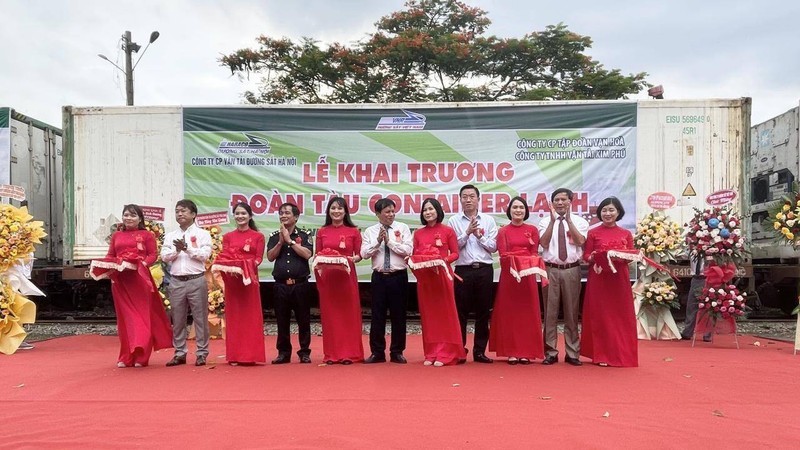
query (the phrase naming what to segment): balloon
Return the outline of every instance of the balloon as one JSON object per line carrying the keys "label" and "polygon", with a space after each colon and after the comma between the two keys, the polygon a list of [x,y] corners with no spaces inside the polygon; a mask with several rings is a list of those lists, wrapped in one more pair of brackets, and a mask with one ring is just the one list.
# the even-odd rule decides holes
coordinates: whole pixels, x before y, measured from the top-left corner
{"label": "balloon", "polygon": [[719,234],[721,238],[726,238],[730,237],[731,234],[729,230],[727,229],[722,229]]}
{"label": "balloon", "polygon": [[707,221],[709,227],[714,228],[716,228],[719,224],[719,219],[715,218],[712,218]]}

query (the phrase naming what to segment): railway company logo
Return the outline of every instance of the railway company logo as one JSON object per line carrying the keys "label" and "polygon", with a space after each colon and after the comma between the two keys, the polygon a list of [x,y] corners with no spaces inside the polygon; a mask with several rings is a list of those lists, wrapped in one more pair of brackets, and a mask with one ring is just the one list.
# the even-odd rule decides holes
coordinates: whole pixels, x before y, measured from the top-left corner
{"label": "railway company logo", "polygon": [[393,116],[381,117],[376,127],[376,130],[423,130],[426,124],[426,118],[424,115],[405,110],[400,110],[406,116]]}
{"label": "railway company logo", "polygon": [[265,155],[269,153],[271,149],[271,147],[267,139],[254,136],[247,133],[242,133],[248,140],[240,141],[234,141],[224,140],[219,143],[217,153],[230,154],[256,154]]}

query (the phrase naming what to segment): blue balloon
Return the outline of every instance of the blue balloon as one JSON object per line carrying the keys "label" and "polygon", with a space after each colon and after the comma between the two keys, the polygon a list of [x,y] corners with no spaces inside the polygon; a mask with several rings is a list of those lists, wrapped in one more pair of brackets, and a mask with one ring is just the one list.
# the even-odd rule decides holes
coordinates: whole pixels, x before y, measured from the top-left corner
{"label": "blue balloon", "polygon": [[716,228],[719,224],[719,220],[716,218],[712,218],[707,221],[709,227],[714,228]]}
{"label": "blue balloon", "polygon": [[719,235],[723,238],[729,238],[731,234],[729,230],[727,229],[721,229]]}

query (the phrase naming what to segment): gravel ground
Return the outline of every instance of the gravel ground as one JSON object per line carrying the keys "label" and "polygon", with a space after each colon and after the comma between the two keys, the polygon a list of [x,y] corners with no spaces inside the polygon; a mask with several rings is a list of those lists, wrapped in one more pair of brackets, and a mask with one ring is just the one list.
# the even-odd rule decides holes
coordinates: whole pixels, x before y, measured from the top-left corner
{"label": "gravel ground", "polygon": [[[26,325],[29,334],[27,340],[32,342],[59,337],[85,334],[116,335],[116,325],[112,323],[41,323]],[[739,334],[750,334],[767,338],[794,342],[795,336],[796,321],[739,321],[738,326]],[[407,328],[408,334],[421,334],[421,329],[418,321],[409,321]],[[277,335],[277,327],[276,323],[267,322],[264,327],[265,335]],[[312,325],[312,335],[321,336],[321,325],[315,321]],[[363,327],[363,333],[368,335],[370,327],[366,322]],[[292,333],[297,334],[296,324],[292,323]],[[474,333],[474,327],[468,326],[468,333]],[[559,330],[563,332],[563,328],[561,325]]]}

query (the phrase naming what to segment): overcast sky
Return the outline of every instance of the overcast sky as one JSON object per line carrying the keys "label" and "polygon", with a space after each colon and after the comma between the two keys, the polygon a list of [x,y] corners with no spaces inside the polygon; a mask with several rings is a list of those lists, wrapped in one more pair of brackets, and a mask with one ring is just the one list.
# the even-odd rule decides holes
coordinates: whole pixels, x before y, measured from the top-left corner
{"label": "overcast sky", "polygon": [[[135,72],[135,101],[137,105],[225,105],[241,103],[241,94],[248,86],[215,61],[220,55],[253,45],[258,34],[296,39],[304,35],[325,42],[354,42],[374,30],[374,23],[382,16],[403,8],[404,0],[137,0],[133,1],[109,0],[3,0],[0,33],[0,105],[55,125],[60,125],[62,105],[90,106],[125,105],[124,74],[96,55],[100,53],[124,67],[124,54],[119,49],[120,36],[128,29],[143,49],[152,30],[160,31],[160,38],[147,50]],[[613,1],[466,0],[467,4],[484,9],[493,23],[487,32],[502,37],[518,37],[563,21],[572,31],[593,38],[594,44],[588,53],[607,68],[620,68],[624,74],[647,71],[650,84],[663,84],[668,99],[726,98],[753,97],[753,125],[799,105],[800,97],[800,25],[800,2],[757,2],[750,0],[673,1],[669,2]]]}

